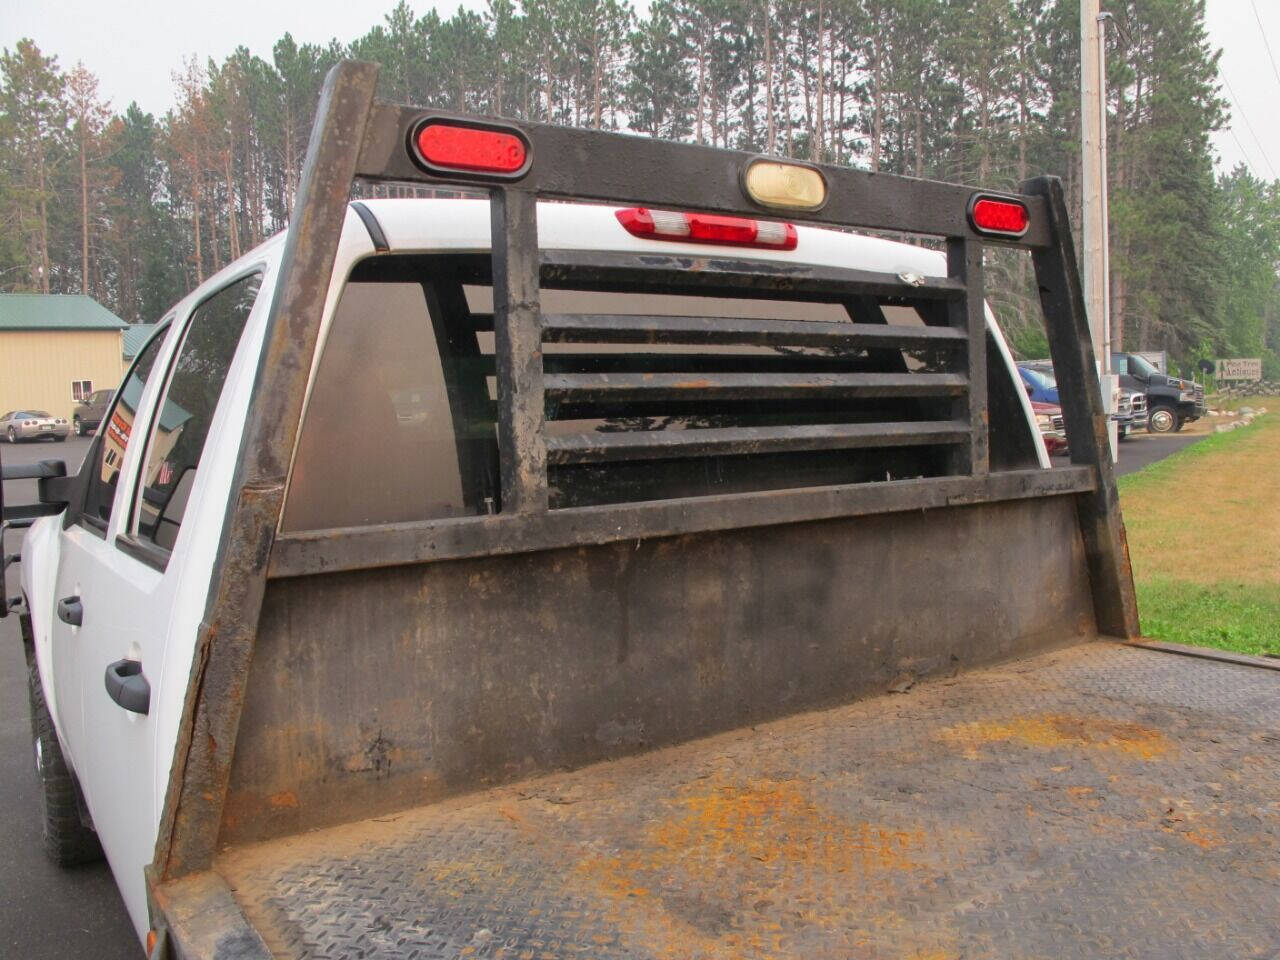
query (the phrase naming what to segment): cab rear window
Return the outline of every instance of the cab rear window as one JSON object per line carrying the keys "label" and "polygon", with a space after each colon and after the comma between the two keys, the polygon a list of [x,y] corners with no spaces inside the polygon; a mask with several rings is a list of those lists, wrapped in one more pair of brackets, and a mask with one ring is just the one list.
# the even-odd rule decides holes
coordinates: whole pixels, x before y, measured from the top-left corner
{"label": "cab rear window", "polygon": [[[575,332],[544,341],[545,434],[549,446],[548,485],[551,509],[750,491],[946,475],[952,468],[953,447],[943,443],[842,449],[764,449],[760,452],[661,456],[645,448],[658,433],[752,429],[770,437],[778,427],[945,422],[954,417],[953,398],[946,396],[855,396],[820,388],[846,374],[943,375],[963,369],[963,342],[865,349],[801,345],[647,342],[643,336],[618,337],[610,324],[634,327],[637,322],[721,324],[783,321],[944,327],[948,320],[940,303],[916,303],[904,298],[826,298],[646,288],[641,280],[610,285],[567,268],[542,282],[541,313]],[[304,417],[282,529],[298,531],[478,515],[500,511],[492,297],[487,256],[383,256],[362,261],[349,279],[327,335]],[[992,468],[1036,465],[1033,442],[999,355],[990,344],[992,429],[1009,437],[992,443]],[[608,450],[566,455],[590,436],[603,437]],[[817,385],[819,389],[757,389],[757,381]]]}

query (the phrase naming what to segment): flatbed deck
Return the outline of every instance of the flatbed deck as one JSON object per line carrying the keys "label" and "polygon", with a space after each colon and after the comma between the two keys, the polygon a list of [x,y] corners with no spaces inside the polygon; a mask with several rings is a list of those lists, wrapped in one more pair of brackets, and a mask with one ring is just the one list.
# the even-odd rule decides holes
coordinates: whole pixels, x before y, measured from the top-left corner
{"label": "flatbed deck", "polygon": [[881,697],[350,825],[222,852],[215,865],[273,953],[280,958],[877,958],[1235,958],[1280,956],[1280,673],[1099,641],[925,684]]}

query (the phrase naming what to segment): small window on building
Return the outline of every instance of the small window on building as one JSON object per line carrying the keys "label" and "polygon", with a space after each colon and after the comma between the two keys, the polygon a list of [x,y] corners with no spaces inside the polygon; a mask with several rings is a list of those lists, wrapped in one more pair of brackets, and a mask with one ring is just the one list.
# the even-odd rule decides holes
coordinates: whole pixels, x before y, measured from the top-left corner
{"label": "small window on building", "polygon": [[88,380],[77,380],[72,382],[72,397],[75,402],[87,402],[93,392],[92,381]]}

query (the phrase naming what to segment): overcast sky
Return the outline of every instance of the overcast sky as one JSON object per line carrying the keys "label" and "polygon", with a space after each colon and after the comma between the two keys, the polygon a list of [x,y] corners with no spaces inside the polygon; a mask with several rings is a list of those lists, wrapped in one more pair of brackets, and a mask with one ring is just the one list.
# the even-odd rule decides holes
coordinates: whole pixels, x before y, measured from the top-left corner
{"label": "overcast sky", "polygon": [[[206,4],[153,0],[0,0],[0,46],[11,47],[20,37],[32,37],[46,54],[55,55],[67,70],[80,60],[101,79],[101,91],[119,111],[134,99],[148,112],[163,113],[172,103],[172,75],[186,56],[223,58],[240,44],[269,59],[273,42],[288,30],[299,41],[324,43],[334,37],[347,41],[364,33],[379,17],[379,4],[351,0],[222,0]],[[1280,85],[1280,4],[1275,0],[1208,0],[1208,25],[1212,42],[1223,49],[1221,74],[1232,117],[1230,127],[1213,138],[1221,166],[1228,169],[1243,161],[1263,179],[1280,178],[1280,125],[1277,121]],[[433,6],[447,15],[457,8],[457,0],[411,0],[411,6],[420,13]],[[463,6],[483,10],[485,0],[464,0]],[[636,7],[647,10],[649,0],[638,0]],[[389,11],[394,0],[381,4]]]}

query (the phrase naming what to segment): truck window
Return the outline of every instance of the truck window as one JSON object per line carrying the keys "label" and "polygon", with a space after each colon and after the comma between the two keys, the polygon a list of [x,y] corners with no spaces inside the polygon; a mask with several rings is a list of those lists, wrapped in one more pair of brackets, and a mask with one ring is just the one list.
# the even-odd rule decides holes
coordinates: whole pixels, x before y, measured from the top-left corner
{"label": "truck window", "polygon": [[[388,255],[366,259],[352,272],[328,332],[303,420],[282,527],[287,532],[476,515],[501,510],[495,418],[496,386],[488,257],[467,255]],[[548,484],[551,509],[755,490],[947,475],[952,451],[941,445],[920,446],[637,459],[615,463],[549,463]],[[785,425],[949,420],[953,413],[948,397],[750,399],[709,395],[614,398],[559,396],[547,391],[545,436]],[[957,350],[942,347],[858,350],[787,346],[610,342],[604,336],[543,344],[545,375],[687,374],[695,385],[701,374],[768,373],[811,375],[846,372],[945,373],[959,369]],[[646,289],[638,282],[604,285],[597,279],[578,280],[570,269],[542,282],[542,314],[734,318],[937,325],[948,322],[938,304],[916,304],[908,298],[850,300],[698,294],[697,290]],[[998,351],[989,346],[993,467],[1036,466],[1032,437]]]}
{"label": "truck window", "polygon": [[134,517],[134,537],[169,551],[173,547],[183,516],[210,425],[241,335],[260,288],[261,273],[255,273],[239,279],[201,303],[193,312],[157,414],[153,419],[139,485],[141,493]]}
{"label": "truck window", "polygon": [[[465,424],[457,441],[450,417],[449,387],[441,355],[455,368],[460,349],[444,329],[438,338],[428,300],[439,296],[432,283],[365,266],[348,282],[328,332],[301,435],[283,522],[284,529],[316,529],[479,513],[485,485],[483,476],[473,477],[464,496],[460,450],[463,464],[471,450]],[[478,426],[480,446],[493,436],[492,413],[487,410]]]}
{"label": "truck window", "polygon": [[165,337],[163,332],[153,337],[138,357],[121,387],[115,406],[104,418],[96,451],[95,467],[90,470],[85,502],[81,517],[83,524],[99,531],[105,531],[111,516],[121,463],[131,434],[137,407],[145,385],[151,377],[157,354]]}

